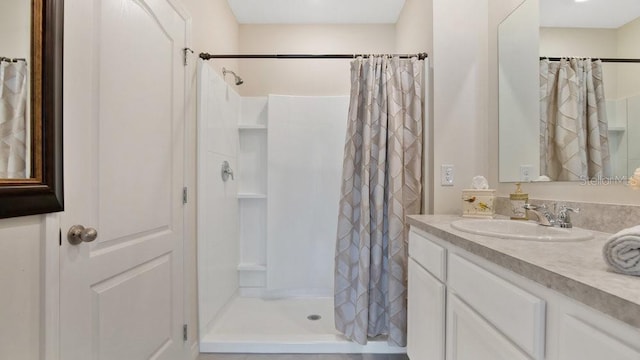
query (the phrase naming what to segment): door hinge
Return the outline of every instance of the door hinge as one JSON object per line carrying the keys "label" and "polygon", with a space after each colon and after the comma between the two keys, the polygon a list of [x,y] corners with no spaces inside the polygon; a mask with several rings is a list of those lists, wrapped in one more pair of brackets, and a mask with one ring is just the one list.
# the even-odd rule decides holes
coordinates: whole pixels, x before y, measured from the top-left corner
{"label": "door hinge", "polygon": [[183,204],[187,204],[188,200],[188,191],[187,187],[183,187],[183,194],[182,196],[183,200]]}
{"label": "door hinge", "polygon": [[188,326],[189,325],[185,324],[183,326],[183,341],[185,341],[185,343],[188,339]]}
{"label": "door hinge", "polygon": [[188,48],[183,48],[183,57],[184,63],[183,63],[185,67],[188,65],[188,54],[189,52],[193,54],[195,52],[192,49]]}
{"label": "door hinge", "polygon": [[63,230],[59,229],[59,246],[63,245],[62,244],[62,231]]}

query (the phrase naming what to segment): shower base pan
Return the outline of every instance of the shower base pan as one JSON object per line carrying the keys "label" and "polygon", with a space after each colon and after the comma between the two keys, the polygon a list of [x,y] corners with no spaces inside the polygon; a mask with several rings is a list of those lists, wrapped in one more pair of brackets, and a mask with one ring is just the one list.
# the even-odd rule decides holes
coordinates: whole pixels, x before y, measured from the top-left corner
{"label": "shower base pan", "polygon": [[373,339],[363,346],[345,339],[334,327],[333,308],[333,298],[302,298],[268,299],[241,297],[236,297],[225,308],[213,325],[201,336],[200,351],[204,353],[370,353],[385,354],[406,353],[406,348],[388,346],[385,339]]}

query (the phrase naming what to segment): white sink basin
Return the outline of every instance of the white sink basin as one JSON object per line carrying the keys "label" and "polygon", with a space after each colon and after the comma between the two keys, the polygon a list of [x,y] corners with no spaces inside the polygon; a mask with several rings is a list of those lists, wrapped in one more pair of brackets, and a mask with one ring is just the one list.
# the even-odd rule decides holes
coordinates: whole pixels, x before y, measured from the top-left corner
{"label": "white sink basin", "polygon": [[581,241],[588,240],[593,238],[593,234],[587,230],[576,228],[572,228],[568,229],[542,226],[532,221],[525,221],[494,219],[465,219],[452,222],[451,226],[455,229],[469,233],[501,238],[521,240],[553,242],[574,241]]}

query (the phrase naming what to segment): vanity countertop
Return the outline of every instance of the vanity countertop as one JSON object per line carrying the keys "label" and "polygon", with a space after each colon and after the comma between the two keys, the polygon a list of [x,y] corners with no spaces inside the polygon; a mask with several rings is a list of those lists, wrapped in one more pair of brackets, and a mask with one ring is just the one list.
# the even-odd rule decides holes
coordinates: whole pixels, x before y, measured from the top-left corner
{"label": "vanity countertop", "polygon": [[408,217],[408,223],[443,240],[567,296],[637,328],[640,328],[640,277],[623,275],[608,271],[602,255],[603,246],[610,234],[595,232],[593,240],[574,242],[542,242],[495,238],[463,232],[450,227],[450,223],[463,218],[452,215],[414,215]]}

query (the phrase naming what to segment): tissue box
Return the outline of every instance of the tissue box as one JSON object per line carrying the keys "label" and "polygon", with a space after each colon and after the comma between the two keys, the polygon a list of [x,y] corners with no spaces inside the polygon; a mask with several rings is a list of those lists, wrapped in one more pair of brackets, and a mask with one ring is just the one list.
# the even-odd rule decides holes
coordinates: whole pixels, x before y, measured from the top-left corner
{"label": "tissue box", "polygon": [[489,218],[493,218],[495,215],[495,209],[496,189],[490,189],[482,190],[478,189],[466,189],[462,191],[462,217]]}

